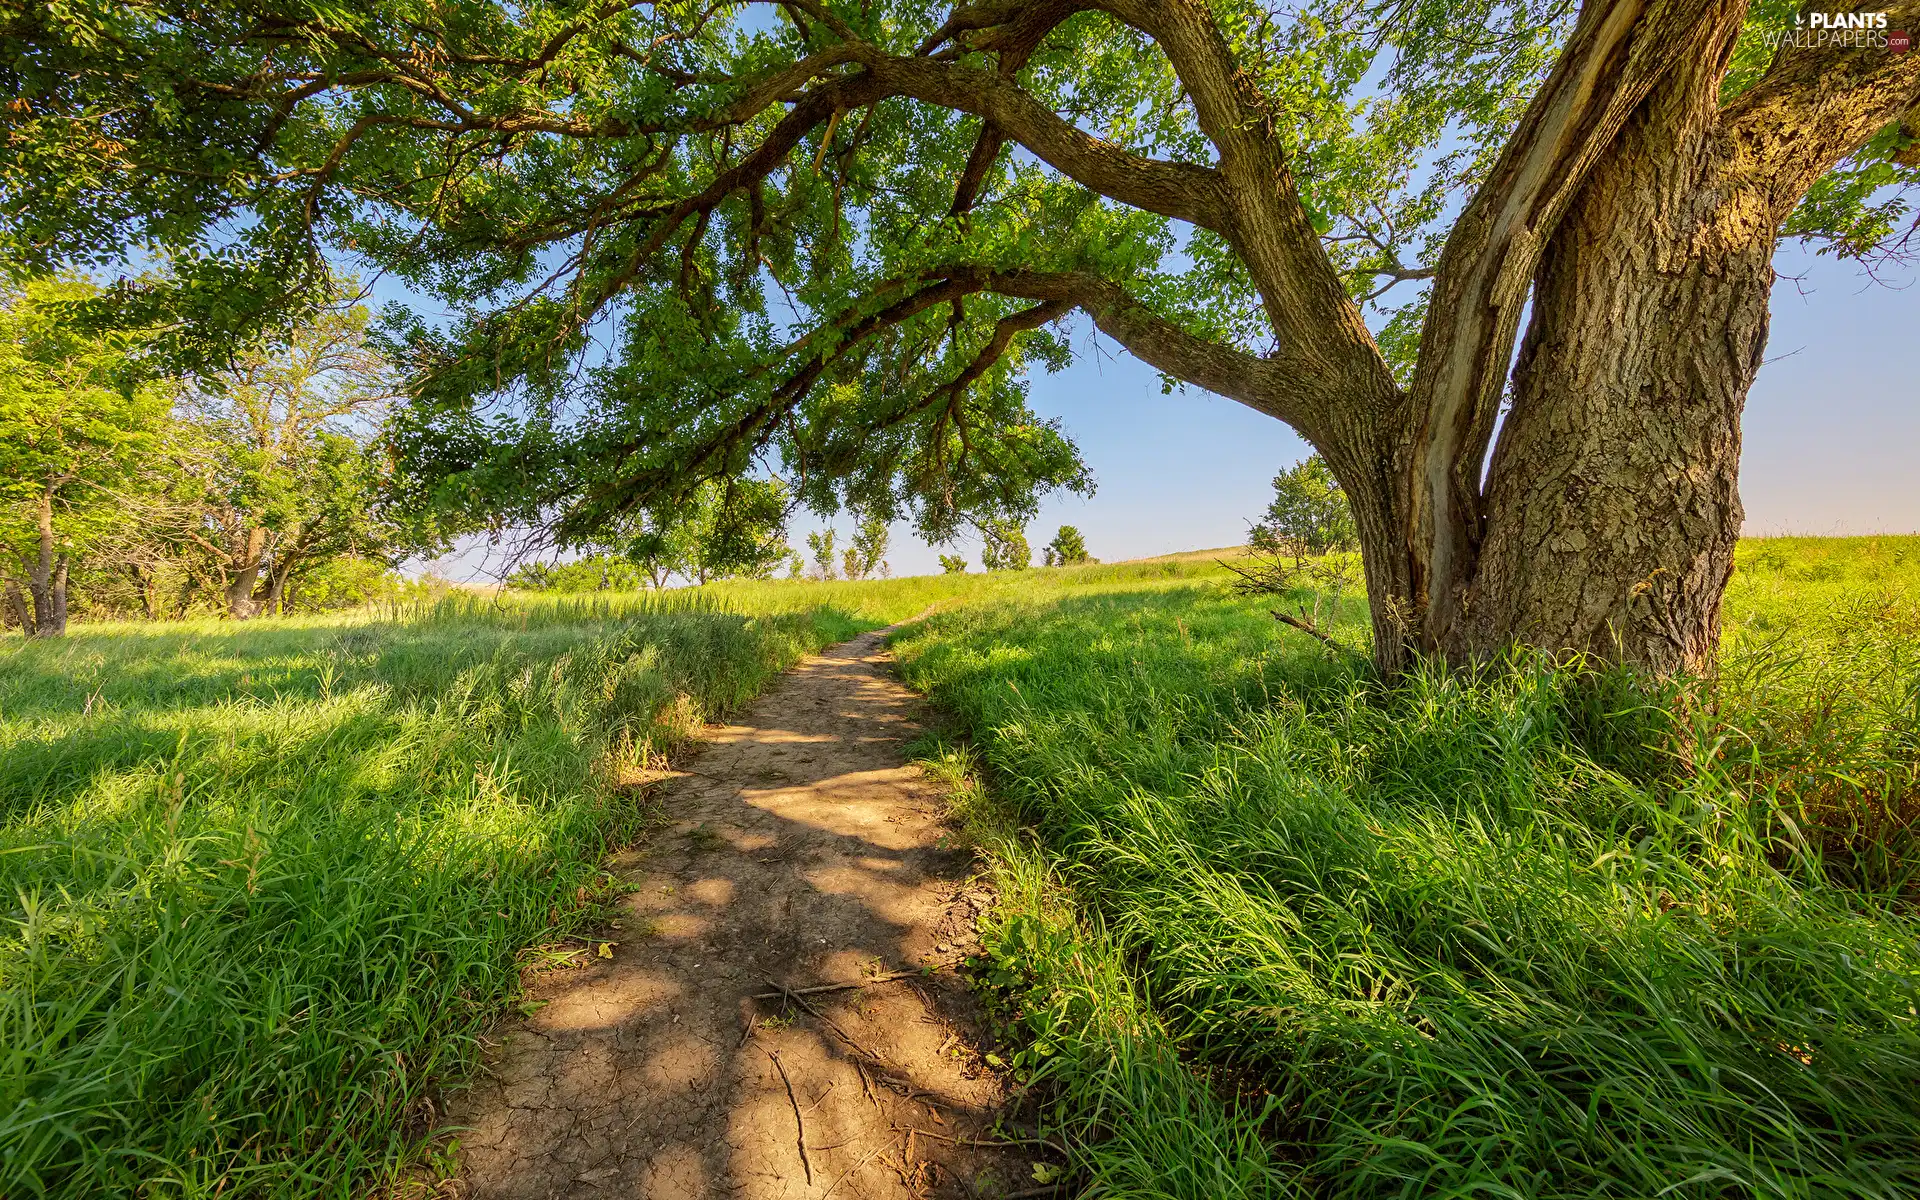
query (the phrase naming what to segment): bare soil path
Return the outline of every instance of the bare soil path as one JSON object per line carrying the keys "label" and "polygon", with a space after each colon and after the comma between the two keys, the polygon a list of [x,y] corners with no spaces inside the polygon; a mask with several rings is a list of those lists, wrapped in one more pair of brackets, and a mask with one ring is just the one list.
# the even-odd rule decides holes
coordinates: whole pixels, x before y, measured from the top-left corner
{"label": "bare soil path", "polygon": [[[456,1101],[466,1196],[495,1200],[580,1196],[821,1200],[945,1196],[985,1199],[1019,1190],[1033,1156],[966,1144],[986,1135],[1003,1090],[980,1056],[985,1047],[970,997],[950,969],[972,946],[974,919],[987,894],[967,884],[970,854],[950,846],[939,793],[904,762],[903,746],[917,734],[917,698],[892,678],[882,630],[800,663],[733,724],[714,728],[687,772],[662,786],[670,828],[610,865],[633,884],[611,954],[536,982],[537,1012],[503,1031],[482,1080]],[[855,988],[764,1000],[775,984],[794,989],[892,976]]]}

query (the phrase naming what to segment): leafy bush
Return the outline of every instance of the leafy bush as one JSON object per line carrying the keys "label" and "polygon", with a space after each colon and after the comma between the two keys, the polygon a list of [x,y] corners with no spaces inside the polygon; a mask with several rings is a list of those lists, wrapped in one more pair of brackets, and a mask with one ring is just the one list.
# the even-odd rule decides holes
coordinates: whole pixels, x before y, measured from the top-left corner
{"label": "leafy bush", "polygon": [[1251,527],[1250,544],[1255,551],[1270,555],[1285,555],[1296,559],[1358,549],[1357,529],[1347,497],[1324,460],[1316,453],[1294,467],[1280,472],[1273,480],[1275,494],[1262,518]]}
{"label": "leafy bush", "polygon": [[1088,554],[1082,534],[1075,526],[1065,525],[1060,527],[1054,539],[1044,550],[1044,561],[1047,566],[1068,566],[1081,565],[1098,562]]}

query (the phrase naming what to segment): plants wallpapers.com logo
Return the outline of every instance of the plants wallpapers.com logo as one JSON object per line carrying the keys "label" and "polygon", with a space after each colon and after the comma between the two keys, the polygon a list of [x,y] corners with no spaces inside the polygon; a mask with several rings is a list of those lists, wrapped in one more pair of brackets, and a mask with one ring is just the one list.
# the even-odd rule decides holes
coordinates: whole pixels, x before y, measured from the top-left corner
{"label": "plants wallpapers.com logo", "polygon": [[1897,54],[1906,53],[1911,47],[1911,37],[1907,31],[1890,29],[1887,12],[1809,12],[1796,14],[1792,28],[1775,31],[1767,38],[1773,47],[1856,49],[1885,49]]}

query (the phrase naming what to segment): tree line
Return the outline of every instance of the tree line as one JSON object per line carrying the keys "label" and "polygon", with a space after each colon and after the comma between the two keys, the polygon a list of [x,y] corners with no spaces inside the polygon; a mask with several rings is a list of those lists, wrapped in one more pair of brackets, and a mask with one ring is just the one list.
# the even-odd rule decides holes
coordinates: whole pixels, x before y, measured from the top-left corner
{"label": "tree line", "polygon": [[278,336],[240,346],[216,370],[171,373],[154,334],[95,328],[78,314],[101,290],[77,274],[20,279],[0,289],[0,575],[5,625],[34,636],[59,636],[72,616],[157,619],[220,614],[236,619],[357,604],[404,587],[391,570],[400,559],[437,543],[431,529],[382,501],[384,464],[375,438],[386,407],[400,395],[399,375],[369,338],[369,314],[339,287],[334,301]]}

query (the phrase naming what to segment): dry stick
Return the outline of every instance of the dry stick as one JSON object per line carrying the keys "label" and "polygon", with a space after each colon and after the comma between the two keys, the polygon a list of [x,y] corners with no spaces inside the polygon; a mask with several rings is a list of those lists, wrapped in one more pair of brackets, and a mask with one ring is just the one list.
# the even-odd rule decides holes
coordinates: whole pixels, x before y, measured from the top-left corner
{"label": "dry stick", "polygon": [[784,995],[800,996],[858,988],[874,984],[921,974],[917,968],[891,972],[865,979],[799,988],[787,988],[782,985],[775,984],[779,991],[753,994],[753,999],[777,999]]}
{"label": "dry stick", "polygon": [[837,1085],[837,1080],[835,1081],[830,1081],[827,1089],[807,1107],[807,1111],[814,1111],[834,1089]]}
{"label": "dry stick", "polygon": [[885,1061],[882,1057],[858,1043],[831,1019],[803,998],[775,980],[769,979],[768,983],[780,991],[786,998],[806,1012],[825,1024],[851,1048],[879,1062]]}
{"label": "dry stick", "polygon": [[812,1176],[811,1165],[807,1153],[803,1118],[789,1078],[779,1057],[778,1052],[766,1051],[781,1077],[796,1120],[797,1132],[797,1146],[804,1170],[807,1184],[812,1186]]}
{"label": "dry stick", "polygon": [[1271,615],[1282,623],[1306,633],[1335,649],[1345,651],[1346,647],[1316,627],[1311,620],[1290,616],[1276,610],[1270,610]]}

